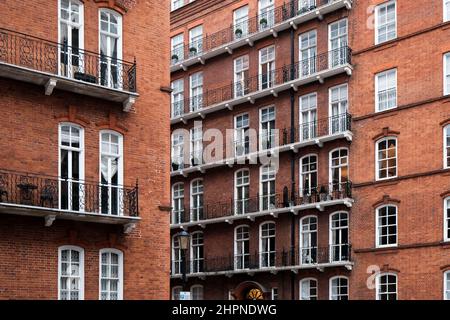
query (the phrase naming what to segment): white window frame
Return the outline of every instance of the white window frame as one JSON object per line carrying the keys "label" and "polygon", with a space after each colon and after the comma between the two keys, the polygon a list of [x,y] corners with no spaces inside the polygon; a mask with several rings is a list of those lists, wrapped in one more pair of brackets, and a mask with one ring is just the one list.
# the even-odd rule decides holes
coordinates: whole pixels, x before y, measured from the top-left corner
{"label": "white window frame", "polygon": [[[259,265],[260,269],[267,268],[272,268],[276,266],[276,223],[273,221],[266,221],[262,223],[261,223],[259,227]],[[263,237],[262,232],[265,225],[273,225],[274,233],[274,235],[266,236]],[[263,239],[267,239],[268,243],[268,251],[263,251]],[[264,255],[270,259],[266,262],[267,266],[263,266],[263,255]],[[274,248],[270,248],[270,238],[274,238]],[[274,265],[269,265],[271,264],[270,257],[273,253],[274,259]]]}
{"label": "white window frame", "polygon": [[171,11],[177,10],[178,9],[184,6],[185,5],[184,0],[171,0]]}
{"label": "white window frame", "polygon": [[[260,167],[260,190],[259,194],[260,198],[260,210],[262,211],[266,211],[271,209],[271,202],[272,198],[276,203],[276,179],[277,171],[275,166],[271,165],[265,165]],[[263,183],[268,183],[268,190],[269,194],[263,194]],[[267,175],[272,176],[273,174],[273,178],[265,179],[263,181],[263,171],[266,170],[267,168]],[[273,183],[275,187],[273,195],[270,191],[270,185],[273,181]],[[266,198],[269,200],[267,202],[268,208],[264,209],[264,198]]]}
{"label": "white window frame", "polygon": [[233,11],[233,26],[234,38],[236,39],[240,39],[236,35],[236,30],[239,29],[242,31],[242,35],[240,38],[242,38],[248,35],[249,29],[249,15],[248,17],[249,12],[249,8],[248,4],[238,8]]}
{"label": "white window frame", "polygon": [[[250,125],[250,118],[248,113],[245,113],[234,116],[234,153],[237,157],[241,156],[246,155],[250,152],[250,137],[249,133]],[[243,147],[243,152],[237,152],[237,147]],[[238,119],[241,118],[242,126],[238,127]],[[246,139],[247,138],[248,145],[247,146]],[[247,119],[245,125],[245,119]]]}
{"label": "white window frame", "polygon": [[[299,66],[301,69],[301,76],[305,77],[315,73],[316,71],[316,66],[318,62],[317,43],[317,30],[315,29],[300,34],[298,39],[299,43],[299,49],[298,54]],[[306,46],[302,47],[304,38],[306,41]],[[307,57],[303,59],[303,53],[307,52]]]}
{"label": "white window frame", "polygon": [[445,169],[450,168],[450,124],[444,126],[443,131],[443,158],[443,168]]}
{"label": "white window frame", "polygon": [[278,287],[275,287],[271,288],[271,300],[279,300],[279,294]]}
{"label": "white window frame", "polygon": [[[349,244],[350,240],[350,219],[348,211],[337,211],[329,215],[329,259],[330,263],[343,262],[349,260],[350,250]],[[346,220],[348,225],[344,226],[333,227],[333,217],[339,214],[339,222]],[[339,235],[340,243],[332,243],[336,242],[333,236],[335,230]],[[343,230],[347,230],[347,242],[342,242]],[[339,260],[335,260],[334,257],[335,248],[337,248],[339,255]],[[342,213],[346,215],[346,219],[342,219],[341,217]],[[346,252],[347,255],[345,257],[345,250]]]}
{"label": "white window frame", "polygon": [[[191,74],[189,78],[189,98],[190,96],[189,110],[190,112],[194,112],[202,109],[203,107],[204,82],[203,76],[203,72],[202,71]],[[196,85],[194,87],[194,81],[196,81]],[[194,95],[194,89],[196,93]]]}
{"label": "white window frame", "polygon": [[[198,221],[203,219],[205,217],[199,217],[204,215],[204,187],[203,180],[202,178],[198,178],[193,180],[192,180],[190,184],[190,220],[193,221]],[[201,192],[193,192],[194,187],[194,183],[198,183],[199,181],[201,184]],[[202,197],[202,205],[198,207],[198,199],[201,199],[196,197],[197,201],[194,200],[194,196],[201,197]],[[197,215],[194,220],[194,210],[196,210],[196,215]],[[194,206],[195,203],[195,208]]]}
{"label": "white window frame", "polygon": [[444,199],[444,205],[443,203],[444,212],[443,216],[444,220],[444,237],[443,237],[445,242],[450,242],[450,235],[449,237],[450,231],[450,196]]}
{"label": "white window frame", "polygon": [[[196,126],[190,129],[190,166],[194,166],[201,165],[203,162],[203,129],[201,123],[199,124],[201,125],[196,125]],[[193,163],[192,159],[195,158],[198,160]]]}
{"label": "white window frame", "polygon": [[[276,119],[276,109],[274,105],[264,107],[259,110],[259,140],[259,150],[269,150],[277,147],[277,142]],[[263,123],[269,123],[274,122],[274,127],[267,130],[263,131]],[[269,116],[268,120],[263,121],[263,111],[268,111]],[[264,142],[263,138],[267,139],[266,143],[270,138],[270,149],[268,144],[264,145],[263,142]],[[272,108],[273,112],[268,110],[271,110]]]}
{"label": "white window frame", "polygon": [[[398,278],[397,274],[391,272],[387,272],[385,273],[380,273],[376,275],[376,300],[382,300],[381,297],[381,295],[389,295],[394,294],[396,295],[396,299],[393,300],[398,300]],[[387,291],[388,292],[381,292],[381,278],[384,276],[394,276],[395,278],[395,286],[396,290],[395,292],[391,292]]]}
{"label": "white window frame", "polygon": [[446,300],[450,300],[450,270],[443,272],[444,283],[443,286],[443,299]]}
{"label": "white window frame", "polygon": [[[376,172],[375,173],[376,181],[381,181],[386,180],[393,179],[398,177],[398,171],[399,167],[398,158],[399,160],[398,151],[398,138],[394,136],[389,136],[380,139],[375,142],[375,168]],[[388,148],[388,141],[390,140],[395,140],[395,146],[396,174],[393,176],[388,176],[384,178],[380,178],[380,166],[379,151],[379,144],[385,141],[386,141],[387,146]],[[385,161],[390,162],[388,161],[394,158],[387,158],[382,160]],[[385,149],[389,151],[389,148]]]}
{"label": "white window frame", "polygon": [[[258,54],[259,58],[258,71],[259,77],[259,81],[258,88],[260,91],[272,88],[275,84],[275,79],[274,79],[276,67],[276,51],[274,45],[270,45],[260,49]],[[263,64],[265,65],[267,64],[269,70],[266,70],[267,74],[267,81],[263,87]],[[270,57],[273,53],[273,57],[271,59]],[[266,59],[262,60],[265,55]]]}
{"label": "white window frame", "polygon": [[[171,293],[171,300],[176,301],[174,300],[178,300],[180,299],[179,295],[182,290],[182,286],[176,286],[172,288]],[[178,293],[175,292],[178,291]]]}
{"label": "white window frame", "polygon": [[[118,256],[118,281],[117,300],[123,300],[123,275],[124,263],[123,252],[119,250],[112,248],[104,248],[99,251],[99,300],[101,300],[101,296],[102,292],[101,288],[102,272],[102,254],[104,253],[108,253],[117,254]],[[105,300],[109,300],[111,299],[107,299]]]}
{"label": "white window frame", "polygon": [[[187,135],[185,131],[180,130],[176,130],[172,133],[171,138],[171,162],[173,163],[177,163],[182,169],[185,163],[185,147]],[[177,142],[176,144],[174,143]]]}
{"label": "white window frame", "polygon": [[234,71],[233,75],[234,79],[234,97],[236,98],[245,96],[248,92],[249,88],[247,87],[247,83],[249,80],[249,55],[247,54],[236,58],[233,62]]}
{"label": "white window frame", "polygon": [[[192,56],[196,56],[202,54],[203,50],[203,25],[198,25],[194,27],[189,29],[189,55]],[[190,48],[194,48],[197,50],[195,54],[192,54],[190,50],[192,49]]]}
{"label": "white window frame", "polygon": [[[258,30],[264,30],[272,27],[275,23],[275,1],[273,0],[258,0],[258,23],[257,21],[258,27],[259,25]],[[260,24],[260,20],[264,17],[267,21],[267,25],[265,28]]]}
{"label": "white window frame", "polygon": [[[376,244],[376,248],[383,248],[396,247],[398,246],[399,230],[398,207],[398,206],[391,204],[387,204],[379,206],[374,210],[376,210],[375,221],[375,234],[376,238],[375,240]],[[380,210],[386,208],[387,212],[387,216],[391,216],[389,214],[389,207],[393,207],[395,208],[395,212],[396,224],[395,222],[396,234],[395,232],[396,239],[395,243],[381,244],[380,238],[381,236],[380,232],[380,228],[385,227],[383,228],[388,228],[394,226],[391,224],[387,224],[383,226],[381,226],[379,222],[380,218]],[[386,234],[389,242],[389,237],[390,233]]]}
{"label": "white window frame", "polygon": [[[179,182],[172,185],[172,208],[173,206],[172,213],[172,224],[177,224],[182,222],[183,221],[183,217],[185,213],[185,195],[184,184],[183,182]],[[178,203],[179,209],[178,211],[175,211],[175,207],[176,207],[175,203]],[[176,188],[181,188],[182,189],[178,189]],[[179,194],[182,193],[182,195]]]}
{"label": "white window frame", "polygon": [[[201,231],[196,231],[191,233],[190,242],[190,268],[191,273],[195,274],[196,273],[202,273],[204,268],[205,256],[205,250],[204,243],[205,245],[204,237],[204,233]],[[194,245],[193,243],[195,235],[201,235],[202,241],[202,242],[199,246],[199,244]],[[194,257],[198,254],[195,251],[200,249],[197,249],[201,247],[202,247],[202,256],[198,255],[198,257]],[[195,268],[195,272],[194,269],[194,263],[196,264]],[[196,250],[193,249],[196,248]]]}
{"label": "white window frame", "polygon": [[[447,66],[447,59],[448,61],[448,65],[450,65],[450,52],[448,52],[443,55],[443,95],[450,95],[450,71],[448,67]],[[449,1],[449,6],[450,4],[450,0]]]}
{"label": "white window frame", "polygon": [[[182,270],[182,265],[183,259],[182,257],[183,253],[181,249],[180,243],[179,236],[180,235],[176,234],[172,236],[171,249],[171,255],[172,273],[173,275],[177,275],[181,274]],[[176,272],[176,267],[177,263],[178,265],[179,272]],[[175,247],[175,241],[179,242],[177,247]],[[177,254],[177,250],[179,254],[179,260],[176,258]]]}
{"label": "white window frame", "polygon": [[[319,251],[318,253],[319,247],[318,248],[319,240],[319,223],[317,215],[308,215],[301,218],[299,225],[299,257],[300,257],[299,261],[301,265],[310,265],[316,263],[319,256]],[[303,245],[304,237],[307,233],[308,237],[308,242],[311,243],[311,235],[315,234],[316,240],[316,247],[310,246],[305,248]],[[311,222],[308,223],[308,230],[304,231],[303,229],[306,220],[313,218],[315,219],[316,230],[311,230]],[[303,254],[303,251],[306,251],[306,255]],[[304,257],[306,259],[304,262]],[[315,254],[312,253],[315,252]]]}
{"label": "white window frame", "polygon": [[[249,268],[249,265],[245,268],[239,268],[238,265],[238,260],[240,260],[242,265],[243,266],[244,266],[245,260],[245,256],[249,256],[249,263],[250,261],[250,251],[241,253],[238,253],[238,243],[242,243],[246,242],[250,243],[250,226],[248,225],[238,225],[234,230],[234,269],[237,270],[245,270]],[[246,238],[241,239],[237,240],[238,230],[242,228],[246,228],[247,236]]]}
{"label": "white window frame", "polygon": [[446,22],[450,20],[450,0],[443,0],[443,21]]}
{"label": "white window frame", "polygon": [[[343,132],[347,130],[347,123],[350,119],[347,119],[347,115],[349,108],[348,87],[348,83],[343,84],[339,85],[329,88],[329,115],[330,119],[329,124],[329,133],[330,135]],[[336,105],[339,110],[338,114],[333,114],[333,105]],[[333,100],[333,92],[338,91],[338,96],[336,100]],[[340,110],[345,108],[345,111]]]}
{"label": "white window frame", "polygon": [[[398,73],[397,68],[393,68],[376,74],[375,77],[375,111],[377,112],[381,112],[394,109],[398,107]],[[395,87],[393,87],[387,88],[389,89],[384,90],[387,94],[389,97],[389,91],[393,90],[395,88],[395,105],[392,107],[388,107],[385,109],[381,110],[380,107],[379,102],[380,104],[379,97],[380,94],[379,89],[379,78],[385,76],[386,76],[386,82],[390,73],[391,73],[394,72],[395,74]]]}
{"label": "white window frame", "polygon": [[[317,96],[317,92],[313,92],[299,97],[299,124],[300,128],[299,129],[300,141],[310,140],[316,138],[318,134],[318,123]],[[303,121],[305,120],[303,114],[308,113],[308,121]],[[306,103],[308,105],[306,109],[305,107]],[[306,135],[307,132],[307,138]]]}
{"label": "white window frame", "polygon": [[[328,68],[334,68],[342,65],[345,63],[350,63],[347,61],[348,51],[348,35],[349,31],[348,20],[347,18],[343,18],[328,25],[328,49],[329,53],[328,58],[329,59]],[[338,32],[337,36],[332,37],[332,28],[336,25],[338,25]],[[345,23],[345,33],[340,33],[341,30],[340,25],[341,23]],[[333,41],[338,40],[338,46],[333,49]]]}
{"label": "white window frame", "polygon": [[[306,195],[310,196],[313,192],[314,188],[317,191],[318,184],[319,170],[319,159],[317,154],[312,153],[304,156],[299,159],[299,191],[301,196],[307,191]],[[310,157],[315,157],[316,161],[315,160],[316,167],[315,171],[310,169],[311,165],[311,161],[308,165],[309,170],[304,172],[303,169],[303,160],[307,158],[312,158]],[[310,184],[309,189],[310,190],[305,190],[304,185],[305,185],[305,181],[304,176],[307,175],[310,181]],[[316,177],[315,178],[315,187],[312,187],[312,176],[315,172]]]}
{"label": "white window frame", "polygon": [[[242,168],[244,169],[237,170],[234,175],[234,212],[236,215],[240,215],[248,213],[245,209],[249,205],[250,197],[246,198],[238,199],[239,194],[238,189],[238,188],[242,188],[241,191],[242,198],[245,194],[244,188],[247,188],[249,196],[250,194],[250,170],[247,168]],[[239,182],[238,179],[238,174],[243,173],[246,172],[246,174],[247,175],[243,176],[244,181],[246,176],[247,178],[248,182],[242,181],[244,182]],[[240,214],[238,208],[242,208],[242,212]],[[238,201],[242,201],[242,204],[239,204]]]}
{"label": "white window frame", "polygon": [[[80,247],[76,246],[69,245],[65,245],[58,248],[58,300],[61,300],[61,287],[62,267],[61,269],[62,263],[61,259],[62,257],[62,251],[67,250],[74,251],[78,251],[79,255],[79,281],[78,300],[84,300],[84,249]],[[69,298],[70,296],[70,289],[69,291]]]}
{"label": "white window frame", "polygon": [[[397,38],[397,5],[396,0],[393,0],[377,5],[375,9],[375,45],[376,45],[387,42],[393,40]],[[379,36],[379,30],[382,26],[379,25],[379,19],[380,11],[383,7],[384,8],[386,9],[386,14],[387,16],[387,7],[391,5],[392,4],[394,4],[394,16],[395,34],[393,38],[388,38],[386,32],[386,40],[382,41],[380,41]],[[383,26],[383,27],[388,25],[392,22],[386,22]]]}
{"label": "white window frame", "polygon": [[[197,285],[192,285],[190,288],[190,299],[192,300],[204,300],[204,287],[202,285],[196,284]],[[194,299],[194,290],[197,289],[201,289],[201,299],[195,298],[197,299]]]}
{"label": "white window frame", "polygon": [[172,81],[171,86],[172,91],[171,96],[171,117],[174,118],[182,116],[184,113],[184,80],[185,79],[182,78]]}
{"label": "white window frame", "polygon": [[[308,277],[308,278],[301,279],[299,282],[299,300],[318,300],[318,283],[317,279],[312,277]],[[308,298],[303,296],[303,286],[307,283],[308,283],[309,289],[310,292],[311,290],[311,282],[315,282],[315,286],[316,294],[311,296],[311,292],[308,293]],[[315,299],[310,299],[313,298]]]}
{"label": "white window frame", "polygon": [[181,33],[171,37],[171,62],[173,54],[178,56],[178,61],[180,61],[184,60],[184,35],[185,34]]}
{"label": "white window frame", "polygon": [[[349,282],[349,278],[345,276],[335,276],[329,279],[329,300],[343,300],[339,298],[342,297],[347,297],[347,300],[349,300],[350,296],[350,289]],[[337,280],[338,281],[342,280],[340,279],[345,279],[347,282],[347,294],[341,294],[339,288],[343,287],[338,284],[337,290],[338,288],[338,293],[335,295],[333,295],[333,281]]]}
{"label": "white window frame", "polygon": [[[349,160],[350,156],[349,152],[349,148],[345,147],[339,147],[335,149],[334,149],[329,152],[329,192],[333,191],[335,187],[335,185],[333,182],[333,169],[338,169],[340,173],[339,176],[339,181],[337,182],[339,190],[343,190],[343,184],[350,181],[350,169]],[[339,165],[335,166],[332,165],[333,157],[333,153],[337,151],[341,152],[342,150],[346,150],[347,154],[346,156],[340,156],[339,154]],[[345,168],[343,167],[347,167],[347,181],[343,181],[342,178],[342,168]],[[346,157],[346,163],[342,165],[342,159]]]}

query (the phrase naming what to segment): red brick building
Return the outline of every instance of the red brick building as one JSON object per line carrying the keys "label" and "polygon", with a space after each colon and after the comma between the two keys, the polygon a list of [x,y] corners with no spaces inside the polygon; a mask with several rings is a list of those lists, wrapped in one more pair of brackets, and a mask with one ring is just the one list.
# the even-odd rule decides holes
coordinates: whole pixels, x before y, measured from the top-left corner
{"label": "red brick building", "polygon": [[[450,35],[450,1],[430,1],[425,8],[417,1],[322,0],[292,1],[270,0],[174,1],[171,11],[172,154],[171,287],[173,299],[177,299],[180,291],[190,291],[192,299],[435,299],[450,298],[450,104],[450,47],[445,39]],[[189,249],[181,251],[178,235],[183,228],[190,234]],[[181,279],[186,259],[187,282]]]}
{"label": "red brick building", "polygon": [[169,33],[169,6],[156,1],[53,0],[19,1],[7,0],[0,2],[0,103],[2,112],[0,136],[0,299],[168,299],[169,285],[169,171],[169,126],[165,106],[169,104],[167,89],[169,79],[167,55],[170,46],[160,39],[160,34]]}

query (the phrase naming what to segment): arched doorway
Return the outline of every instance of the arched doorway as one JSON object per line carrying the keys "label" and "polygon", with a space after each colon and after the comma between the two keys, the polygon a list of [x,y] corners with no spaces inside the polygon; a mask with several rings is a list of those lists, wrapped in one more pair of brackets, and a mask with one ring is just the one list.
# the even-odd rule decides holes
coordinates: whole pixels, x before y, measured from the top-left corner
{"label": "arched doorway", "polygon": [[247,281],[240,284],[234,289],[232,293],[233,297],[237,300],[264,300],[268,298],[270,293],[266,291],[263,286],[256,282],[251,281]]}

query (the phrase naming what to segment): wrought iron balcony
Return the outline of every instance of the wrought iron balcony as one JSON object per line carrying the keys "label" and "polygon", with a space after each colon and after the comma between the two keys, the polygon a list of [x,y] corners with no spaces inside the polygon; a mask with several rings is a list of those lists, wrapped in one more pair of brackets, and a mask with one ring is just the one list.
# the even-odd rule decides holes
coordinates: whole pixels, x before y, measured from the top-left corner
{"label": "wrought iron balcony", "polygon": [[171,119],[171,123],[184,122],[190,119],[198,117],[204,117],[208,114],[227,108],[231,110],[234,106],[248,102],[254,102],[256,99],[271,95],[277,96],[280,92],[293,88],[295,91],[301,85],[317,81],[323,81],[323,79],[342,73],[346,73],[350,75],[352,71],[351,67],[352,51],[349,47],[345,46],[334,50],[322,53],[311,58],[305,59],[292,65],[287,65],[264,74],[257,74],[241,81],[233,82],[231,84],[218,88],[209,90],[200,95],[194,97],[190,97],[172,104],[172,113],[178,117]]}
{"label": "wrought iron balcony", "polygon": [[73,179],[0,170],[0,213],[40,217],[45,218],[45,225],[50,227],[55,219],[60,219],[124,225],[124,232],[130,232],[134,227],[136,222],[140,220],[138,212],[138,186],[130,187],[114,185],[94,183]]}
{"label": "wrought iron balcony", "polygon": [[342,8],[350,9],[352,5],[352,0],[315,0],[313,5],[310,0],[308,5],[302,5],[302,1],[292,0],[278,7],[272,9],[209,35],[206,35],[201,39],[178,47],[173,49],[170,56],[171,66],[171,72],[186,68],[197,63],[205,63],[206,60],[224,53],[231,53],[236,49],[245,45],[253,45],[254,42],[268,36],[277,36],[278,32],[285,30],[291,27],[296,28],[298,24],[314,19],[318,18],[322,19],[324,15]]}
{"label": "wrought iron balcony", "polygon": [[[190,260],[186,260],[186,273],[191,277],[201,277],[221,274],[225,275],[246,273],[250,274],[258,272],[276,272],[286,270],[293,271],[301,269],[322,269],[333,267],[344,267],[351,270],[353,264],[351,258],[351,244],[335,244],[324,247],[316,247],[302,248],[292,251],[274,251],[263,253],[256,252],[251,254],[249,253],[237,256],[205,257],[204,259]],[[176,262],[172,261],[171,277],[179,277],[181,274],[181,261]]]}
{"label": "wrought iron balcony", "polygon": [[127,62],[116,58],[59,43],[54,42],[5,29],[0,28],[0,76],[45,86],[45,94],[50,96],[55,88],[122,103],[125,111],[130,111],[137,97],[136,88],[136,63]]}
{"label": "wrought iron balcony", "polygon": [[185,208],[181,208],[172,212],[172,219],[171,224],[172,228],[187,227],[197,225],[204,226],[208,224],[218,223],[222,222],[233,223],[234,220],[247,219],[253,220],[257,217],[269,215],[276,216],[283,213],[292,213],[296,214],[300,211],[304,210],[315,209],[323,211],[325,207],[343,204],[351,208],[352,204],[352,183],[349,181],[341,183],[332,183],[309,188],[299,193],[298,191],[291,196],[287,191],[282,194],[273,194],[263,195],[259,194],[255,197],[251,197],[244,199],[231,199],[225,202],[209,203],[200,205],[189,209]]}

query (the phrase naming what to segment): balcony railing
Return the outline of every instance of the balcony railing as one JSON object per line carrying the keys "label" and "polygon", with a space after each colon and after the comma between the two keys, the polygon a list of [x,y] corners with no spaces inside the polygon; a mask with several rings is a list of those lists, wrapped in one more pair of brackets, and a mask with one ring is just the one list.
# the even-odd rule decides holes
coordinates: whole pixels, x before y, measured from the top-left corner
{"label": "balcony railing", "polygon": [[194,112],[199,112],[208,107],[231,100],[245,97],[250,94],[266,90],[270,90],[275,87],[295,80],[310,78],[320,72],[333,69],[344,66],[351,63],[352,51],[349,47],[345,46],[340,48],[325,52],[311,58],[305,59],[292,65],[287,65],[264,74],[257,74],[241,81],[235,82],[219,88],[209,90],[200,95],[187,98],[172,105],[173,110],[177,110],[176,114],[180,117],[186,114]]}
{"label": "balcony railing", "polygon": [[69,215],[84,214],[96,214],[105,217],[138,217],[138,186],[131,187],[94,183],[72,179],[15,172],[0,170],[0,205],[12,205],[15,207],[22,207],[32,211],[32,209],[62,212]]}
{"label": "balcony railing", "polygon": [[67,44],[54,42],[5,29],[0,28],[0,62],[70,79],[81,81],[85,83],[94,84],[107,88],[115,89],[121,91],[136,92],[136,64],[112,57],[67,45]]}
{"label": "balcony railing", "polygon": [[308,5],[302,5],[302,1],[293,0],[289,2],[243,21],[209,35],[204,36],[202,39],[184,45],[171,51],[171,64],[174,65],[182,62],[187,59],[201,56],[204,53],[247,38],[253,35],[263,31],[269,30],[273,27],[295,17],[307,14],[307,13],[314,12],[321,7],[335,2],[335,0],[316,0],[312,5],[310,0]]}
{"label": "balcony railing", "polygon": [[[351,244],[334,244],[326,247],[312,247],[306,249],[302,248],[292,251],[274,251],[263,253],[256,252],[251,254],[249,253],[237,256],[207,257],[203,259],[186,261],[186,274],[230,272],[246,273],[258,270],[262,271],[266,269],[270,271],[274,269],[313,268],[324,266],[332,267],[334,264],[339,265],[351,262]],[[181,275],[181,262],[172,263],[172,276]]]}
{"label": "balcony railing", "polygon": [[318,204],[330,201],[342,199],[347,199],[352,197],[352,183],[348,181],[340,183],[333,183],[316,187],[307,188],[300,193],[298,192],[291,196],[288,193],[280,194],[257,195],[256,197],[251,197],[244,199],[231,199],[226,202],[209,203],[189,209],[185,208],[181,210],[172,212],[172,224],[178,224],[203,221],[208,220],[233,216],[241,216],[245,218],[250,214],[261,212],[268,212],[279,209],[284,209],[288,210],[298,206],[313,204]]}

